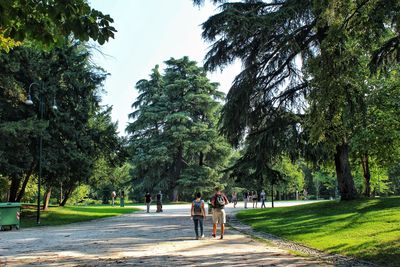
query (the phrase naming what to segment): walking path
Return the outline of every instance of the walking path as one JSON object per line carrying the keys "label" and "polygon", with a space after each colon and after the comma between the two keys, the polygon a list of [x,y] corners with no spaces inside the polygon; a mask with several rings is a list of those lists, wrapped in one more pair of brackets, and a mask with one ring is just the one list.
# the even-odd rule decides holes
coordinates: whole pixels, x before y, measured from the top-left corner
{"label": "walking path", "polygon": [[[271,244],[254,240],[247,235],[231,228],[226,229],[226,233],[223,240],[211,238],[211,217],[207,218],[205,225],[205,240],[194,240],[193,222],[189,218],[189,205],[164,206],[164,213],[149,213],[141,212],[87,222],[60,226],[33,228],[14,231],[0,232],[0,266],[147,266],[292,266],[329,266],[329,264],[308,258],[297,257]],[[227,212],[232,213],[233,208],[228,208]]]}

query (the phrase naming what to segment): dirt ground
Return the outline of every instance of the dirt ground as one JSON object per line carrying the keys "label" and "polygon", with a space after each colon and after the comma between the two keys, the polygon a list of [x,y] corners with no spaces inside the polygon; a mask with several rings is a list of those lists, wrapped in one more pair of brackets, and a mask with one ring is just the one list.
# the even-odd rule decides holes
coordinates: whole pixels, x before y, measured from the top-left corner
{"label": "dirt ground", "polygon": [[[189,216],[189,205],[164,206],[164,213],[155,213],[155,206],[150,214],[143,212],[135,213],[92,221],[61,226],[43,227],[0,232],[0,266],[328,266],[328,264],[306,258],[294,256],[285,251],[267,243],[257,241],[228,227],[223,240],[211,238],[211,215],[205,221],[205,239],[196,240],[193,228],[193,223]],[[227,213],[232,215],[233,208],[227,208]]]}

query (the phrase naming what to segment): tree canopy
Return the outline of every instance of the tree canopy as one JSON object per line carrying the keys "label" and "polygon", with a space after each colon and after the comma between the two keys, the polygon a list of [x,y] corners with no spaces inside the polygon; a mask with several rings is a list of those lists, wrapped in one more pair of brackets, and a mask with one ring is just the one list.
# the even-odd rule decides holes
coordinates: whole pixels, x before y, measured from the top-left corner
{"label": "tree canopy", "polygon": [[[24,194],[25,187],[30,179],[38,174],[38,150],[37,141],[40,135],[43,141],[42,157],[43,181],[47,189],[64,184],[65,202],[78,183],[85,182],[91,177],[96,159],[103,157],[117,166],[122,164],[119,157],[123,155],[123,144],[116,131],[116,124],[111,121],[110,108],[105,109],[99,105],[100,101],[100,90],[106,75],[104,71],[89,62],[90,54],[86,47],[79,43],[74,43],[46,52],[30,47],[20,46],[15,48],[9,53],[0,54],[1,67],[0,72],[0,135],[2,139],[7,141],[0,144],[0,163],[1,175],[8,178],[10,185],[9,201],[20,201]],[[30,106],[25,104],[28,88],[34,104]],[[39,103],[44,104],[43,120],[39,114]],[[57,104],[57,110],[52,109],[53,104]]]}
{"label": "tree canopy", "polygon": [[[222,111],[222,131],[233,145],[239,145],[243,138],[256,145],[262,140],[284,139],[296,141],[298,148],[310,145],[317,146],[323,145],[325,151],[334,159],[339,187],[342,199],[352,199],[357,197],[349,162],[349,141],[356,125],[355,115],[363,112],[364,95],[368,89],[363,85],[365,78],[365,70],[369,66],[374,70],[381,69],[396,60],[397,47],[399,36],[397,29],[400,9],[398,1],[330,1],[326,2],[285,0],[281,1],[250,1],[232,2],[215,0],[214,3],[221,3],[220,8],[221,12],[209,18],[203,25],[203,39],[213,43],[206,57],[205,68],[211,70],[224,67],[238,58],[243,62],[243,70],[237,76],[227,96],[227,102]],[[263,157],[267,164],[271,164],[270,159],[293,153],[275,143],[270,142],[265,146],[260,146],[265,152]],[[288,135],[287,131],[291,128],[295,134]],[[194,0],[199,5],[205,1]],[[276,128],[277,120],[281,126]],[[287,120],[289,114],[293,119]]]}
{"label": "tree canopy", "polygon": [[65,1],[63,0],[38,1],[34,0],[13,0],[9,1],[0,1],[0,49],[8,50],[18,42],[29,40],[34,41],[47,46],[54,44],[65,43],[66,37],[71,36],[82,41],[88,41],[90,38],[102,44],[110,38],[114,38],[115,28],[112,26],[113,20],[110,16],[92,8],[90,6],[86,0]]}
{"label": "tree canopy", "polygon": [[137,109],[130,115],[135,121],[127,127],[133,163],[135,170],[134,175],[141,184],[143,190],[161,189],[173,192],[172,199],[177,200],[179,195],[186,194],[192,194],[196,190],[211,192],[215,185],[221,184],[221,172],[227,164],[227,160],[231,152],[229,146],[218,133],[217,128],[218,116],[221,106],[219,101],[223,99],[223,94],[217,90],[217,84],[209,81],[203,69],[197,66],[195,62],[185,57],[181,59],[171,59],[165,62],[166,66],[165,74],[160,73],[157,66],[153,69],[149,80],[141,80],[135,85],[140,94],[132,106]]}

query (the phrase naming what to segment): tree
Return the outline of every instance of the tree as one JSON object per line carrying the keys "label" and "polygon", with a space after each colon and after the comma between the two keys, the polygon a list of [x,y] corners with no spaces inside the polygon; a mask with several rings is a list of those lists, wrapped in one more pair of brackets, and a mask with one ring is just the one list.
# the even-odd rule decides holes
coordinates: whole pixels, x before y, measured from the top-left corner
{"label": "tree", "polygon": [[[97,158],[103,157],[117,166],[123,161],[124,154],[123,141],[117,135],[116,124],[111,121],[111,108],[103,108],[99,106],[100,99],[99,90],[106,76],[103,70],[91,64],[89,60],[90,54],[83,44],[75,43],[45,52],[22,46],[15,49],[8,54],[0,54],[1,65],[0,94],[1,107],[0,124],[0,136],[8,141],[0,144],[0,158],[1,174],[10,180],[9,201],[20,201],[31,176],[37,174],[38,151],[37,142],[38,138],[41,134],[43,140],[42,173],[43,184],[46,189],[45,205],[50,197],[51,189],[62,184],[64,188],[64,199],[61,204],[65,204],[68,198],[78,184],[87,182],[92,173],[94,164]],[[44,86],[35,86],[31,92],[34,102],[34,106],[27,106],[23,103],[26,98],[26,90],[33,81],[38,82]],[[44,97],[45,113],[43,120],[39,118],[38,113],[39,100],[40,96]],[[57,99],[58,111],[51,110],[54,99]]]}
{"label": "tree", "polygon": [[221,104],[217,101],[222,100],[223,94],[217,90],[217,84],[210,82],[201,68],[197,67],[195,62],[185,57],[181,59],[171,59],[165,62],[167,66],[164,75],[160,74],[157,66],[153,70],[149,80],[142,80],[135,84],[140,93],[138,100],[132,105],[138,109],[130,115],[135,121],[127,126],[127,130],[130,135],[131,152],[136,177],[140,177],[143,190],[157,189],[168,190],[171,194],[173,200],[177,200],[180,193],[191,195],[196,190],[212,191],[213,186],[220,184],[221,171],[227,162],[231,149],[217,131],[217,122]]}
{"label": "tree", "polygon": [[366,94],[365,101],[365,116],[363,121],[359,123],[355,132],[351,140],[351,144],[353,148],[353,153],[358,160],[362,163],[365,184],[364,189],[365,196],[370,196],[371,192],[370,187],[371,174],[369,170],[371,161],[377,165],[382,167],[389,168],[397,163],[400,156],[399,132],[398,130],[400,126],[397,118],[399,114],[397,106],[400,100],[399,79],[399,70],[397,66],[393,66],[385,72],[377,76],[369,78],[367,83],[370,88]]}
{"label": "tree", "polygon": [[[302,130],[313,126],[309,140],[315,144],[323,141],[330,155],[334,158],[338,183],[342,199],[347,200],[355,198],[356,194],[349,161],[349,138],[348,133],[354,125],[350,111],[361,112],[358,100],[363,92],[359,88],[360,78],[351,74],[351,70],[360,60],[360,56],[367,56],[373,60],[373,52],[383,47],[395,34],[397,39],[396,29],[399,6],[396,1],[332,1],[326,2],[285,0],[287,1],[247,1],[222,4],[220,13],[209,18],[203,25],[203,38],[214,43],[206,57],[205,68],[212,70],[229,64],[237,58],[242,60],[243,70],[236,78],[227,98],[227,102],[223,110],[223,131],[230,142],[236,145],[246,136],[247,130],[255,125],[264,125],[267,132],[270,123],[268,119],[278,107],[287,112],[299,115],[305,114],[310,116],[301,125]],[[375,47],[371,47],[372,39],[380,41]],[[194,3],[201,4],[202,0],[195,0]],[[214,0],[214,3],[227,1]]]}
{"label": "tree", "polygon": [[278,169],[284,178],[284,182],[281,187],[282,193],[295,195],[297,201],[299,198],[299,192],[302,192],[304,188],[304,174],[299,165],[300,162],[292,162],[288,157],[284,157],[275,168]]}
{"label": "tree", "polygon": [[7,51],[21,41],[31,40],[48,46],[65,43],[65,38],[71,35],[82,41],[87,41],[91,38],[101,44],[114,37],[115,28],[110,25],[114,21],[109,15],[105,15],[101,12],[90,7],[86,0],[67,1],[59,0],[41,1],[27,0],[13,0],[9,1],[2,1],[0,4],[0,48]]}
{"label": "tree", "polygon": [[400,195],[400,164],[396,164],[392,166],[391,166],[388,171],[389,179],[390,183],[389,184],[389,189],[391,194],[396,195]]}
{"label": "tree", "polygon": [[51,136],[51,143],[47,144],[48,153],[47,158],[49,168],[44,170],[44,175],[48,186],[59,186],[61,181],[64,189],[64,198],[60,204],[64,206],[68,199],[79,184],[88,184],[97,160],[102,158],[115,167],[120,166],[125,159],[124,141],[117,135],[117,125],[111,121],[111,107],[100,107],[100,90],[106,74],[102,69],[90,63],[90,52],[83,46],[79,44],[56,50],[54,57],[54,63],[58,72],[51,76],[59,76],[59,86],[61,90],[59,100],[59,112],[54,116],[48,129]]}
{"label": "tree", "polygon": [[104,157],[97,159],[94,168],[93,173],[89,180],[87,184],[90,186],[90,198],[96,200],[101,200],[103,204],[108,204],[111,197],[111,193],[114,191],[117,192],[118,197],[123,190],[126,194],[134,188],[132,188],[130,171],[132,167],[129,163],[125,162],[122,166],[116,166],[109,163]]}
{"label": "tree", "polygon": [[[36,166],[36,142],[32,142],[42,131],[48,124],[38,120],[23,102],[25,90],[29,84],[39,67],[39,62],[36,61],[41,57],[38,52],[33,50],[20,48],[9,54],[0,54],[1,67],[0,68],[0,111],[0,138],[5,141],[0,143],[0,164],[1,174],[9,179],[10,183],[10,190],[8,195],[9,201],[15,201],[20,199],[19,188],[21,181],[25,187],[28,180],[34,171]],[[23,186],[21,193],[23,194],[24,188]]]}

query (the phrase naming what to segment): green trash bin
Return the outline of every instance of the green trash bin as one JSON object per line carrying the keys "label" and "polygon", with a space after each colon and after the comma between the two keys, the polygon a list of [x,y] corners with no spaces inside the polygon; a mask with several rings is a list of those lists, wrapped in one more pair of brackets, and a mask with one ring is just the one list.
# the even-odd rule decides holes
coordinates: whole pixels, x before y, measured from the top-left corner
{"label": "green trash bin", "polygon": [[20,227],[20,221],[21,207],[21,203],[0,203],[0,226],[1,230],[5,230],[8,226],[11,230],[13,226],[17,229],[21,228]]}

